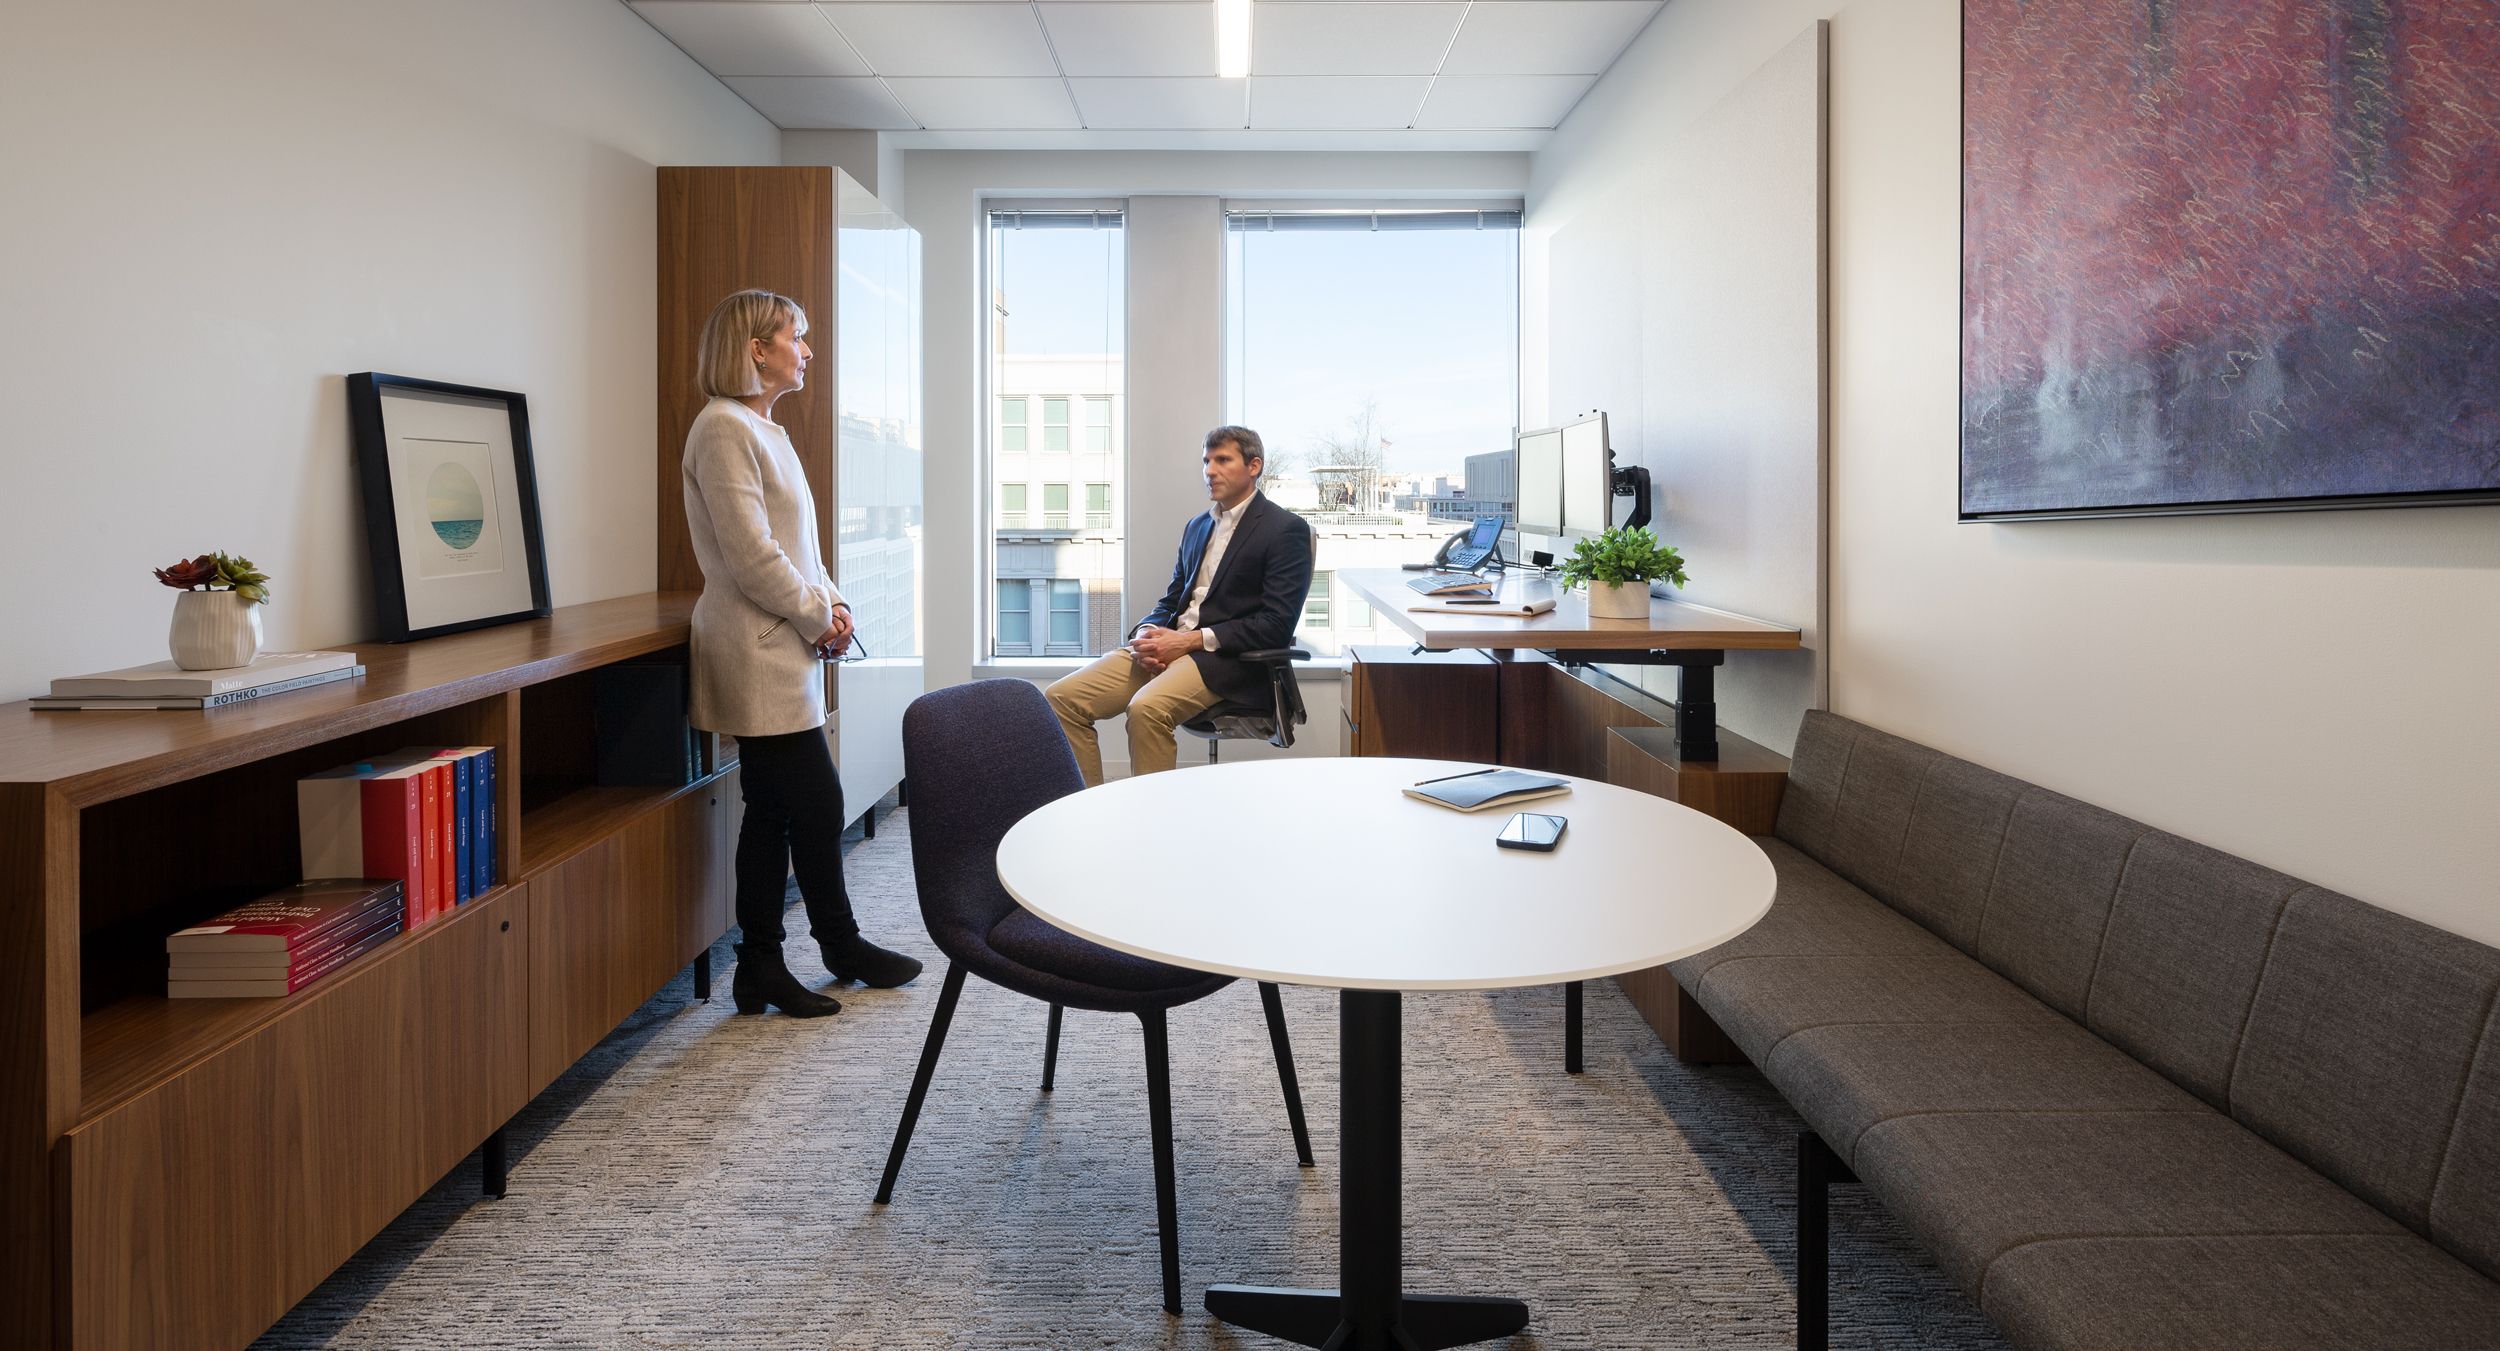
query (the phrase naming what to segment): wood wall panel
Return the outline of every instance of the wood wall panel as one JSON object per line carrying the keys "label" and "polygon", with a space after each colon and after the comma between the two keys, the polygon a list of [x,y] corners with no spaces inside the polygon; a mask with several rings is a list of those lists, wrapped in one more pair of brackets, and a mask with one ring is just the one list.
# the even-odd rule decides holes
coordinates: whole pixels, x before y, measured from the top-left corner
{"label": "wood wall panel", "polygon": [[251,1341],[528,1101],[526,1047],[514,1031],[524,1025],[528,905],[524,893],[508,890],[452,914],[399,953],[297,995],[289,1015],[65,1135],[59,1151],[59,1183],[69,1200],[62,1227],[69,1290],[68,1341],[77,1348],[238,1347]]}
{"label": "wood wall panel", "polygon": [[663,590],[699,590],[703,579],[694,559],[683,514],[681,467],[686,433],[706,400],[694,381],[701,328],[719,299],[739,289],[763,288],[792,297],[810,317],[818,361],[805,388],[779,401],[773,415],[789,432],[816,498],[820,538],[833,547],[835,315],[836,181],[831,167],[790,166],[745,168],[662,167],[658,174],[658,417],[657,421],[658,585]]}

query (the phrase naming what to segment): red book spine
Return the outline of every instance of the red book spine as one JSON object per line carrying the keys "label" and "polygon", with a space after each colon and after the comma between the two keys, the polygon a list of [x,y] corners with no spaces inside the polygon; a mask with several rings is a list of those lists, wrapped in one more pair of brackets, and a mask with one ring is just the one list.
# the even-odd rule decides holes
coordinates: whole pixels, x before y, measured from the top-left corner
{"label": "red book spine", "polygon": [[422,800],[421,815],[424,854],[423,867],[425,896],[416,909],[418,924],[431,918],[438,907],[441,889],[447,877],[443,862],[442,817],[440,801],[440,782],[438,774],[430,770],[412,777],[421,785]]}
{"label": "red book spine", "polygon": [[399,879],[403,884],[403,924],[412,927],[420,921],[424,890],[424,830],[421,787],[412,777],[367,778],[361,782],[362,859],[366,876]]}
{"label": "red book spine", "polygon": [[457,895],[457,798],[450,761],[439,761],[430,766],[427,777],[435,784],[438,835],[440,840],[436,889],[431,917],[438,917],[454,908]]}

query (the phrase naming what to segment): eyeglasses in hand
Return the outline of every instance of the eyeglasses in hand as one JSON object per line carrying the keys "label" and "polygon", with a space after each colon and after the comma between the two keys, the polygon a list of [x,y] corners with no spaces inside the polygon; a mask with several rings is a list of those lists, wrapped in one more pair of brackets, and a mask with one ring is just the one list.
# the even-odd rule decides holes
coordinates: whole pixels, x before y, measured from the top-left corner
{"label": "eyeglasses in hand", "polygon": [[841,654],[826,659],[838,664],[847,664],[862,661],[868,658],[864,643],[855,628],[851,635],[849,643]]}

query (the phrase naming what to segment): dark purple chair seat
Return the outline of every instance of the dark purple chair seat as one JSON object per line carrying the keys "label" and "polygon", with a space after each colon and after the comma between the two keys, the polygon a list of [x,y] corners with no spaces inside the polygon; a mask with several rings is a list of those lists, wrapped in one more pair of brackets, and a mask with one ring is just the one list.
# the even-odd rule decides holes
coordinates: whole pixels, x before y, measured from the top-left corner
{"label": "dark purple chair seat", "polygon": [[[912,813],[911,843],[918,895],[929,934],[949,959],[939,1001],[876,1199],[889,1203],[967,974],[1049,1004],[1042,1091],[1052,1090],[1063,1009],[1133,1014],[1143,1025],[1156,1173],[1165,1310],[1180,1314],[1180,1289],[1166,1010],[1215,994],[1233,979],[1126,955],[1058,929],[1018,906],[996,878],[995,850],[1007,831],[1035,809],[1084,787],[1071,750],[1041,691],[1023,680],[989,680],[934,691],[913,702],[904,716],[905,789]],[[1278,990],[1262,981],[1261,994],[1297,1154],[1305,1168],[1313,1162]],[[1105,859],[1107,878],[1122,861]]]}

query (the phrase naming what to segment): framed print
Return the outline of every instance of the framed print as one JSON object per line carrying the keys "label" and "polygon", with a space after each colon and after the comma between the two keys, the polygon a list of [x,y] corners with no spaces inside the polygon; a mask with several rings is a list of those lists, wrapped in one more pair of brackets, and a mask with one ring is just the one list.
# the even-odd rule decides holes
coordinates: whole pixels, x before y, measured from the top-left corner
{"label": "framed print", "polygon": [[2500,5],[2432,0],[1964,0],[1960,480],[1961,520],[2500,502],[2500,78]]}
{"label": "framed print", "polygon": [[349,399],[382,639],[404,641],[547,615],[551,611],[524,396],[516,393],[369,372],[348,376]]}

